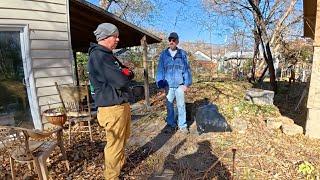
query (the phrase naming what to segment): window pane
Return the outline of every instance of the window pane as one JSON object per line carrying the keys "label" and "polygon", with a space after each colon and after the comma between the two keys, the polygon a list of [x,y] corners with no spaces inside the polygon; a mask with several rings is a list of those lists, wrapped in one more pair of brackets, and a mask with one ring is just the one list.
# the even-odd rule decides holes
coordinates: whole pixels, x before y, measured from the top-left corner
{"label": "window pane", "polygon": [[24,82],[24,73],[22,57],[20,39],[20,31],[0,31],[0,94],[0,125],[12,125],[20,123],[26,120],[30,120],[31,118],[28,100],[26,89]]}

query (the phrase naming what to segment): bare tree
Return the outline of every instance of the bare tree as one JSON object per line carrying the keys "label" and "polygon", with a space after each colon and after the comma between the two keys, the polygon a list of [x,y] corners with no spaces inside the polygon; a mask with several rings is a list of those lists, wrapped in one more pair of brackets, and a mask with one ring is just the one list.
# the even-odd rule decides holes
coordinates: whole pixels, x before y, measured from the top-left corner
{"label": "bare tree", "polygon": [[300,21],[299,20],[300,15],[293,13],[296,9],[297,0],[275,0],[273,1],[267,0],[203,0],[203,2],[207,7],[216,12],[220,14],[240,20],[243,27],[247,29],[251,29],[252,36],[255,41],[255,52],[257,53],[257,48],[260,47],[263,54],[263,56],[268,68],[270,76],[270,81],[273,91],[277,92],[277,84],[275,75],[275,71],[273,63],[273,53],[279,50],[279,45],[284,36],[290,27],[292,25]]}
{"label": "bare tree", "polygon": [[138,25],[142,23],[144,21],[148,21],[151,17],[151,13],[155,12],[156,10],[156,6],[152,1],[148,0],[100,0],[99,3],[100,7],[104,9],[109,12],[111,12],[115,14],[121,18],[131,22]]}
{"label": "bare tree", "polygon": [[117,0],[100,0],[99,3],[100,7],[106,10],[107,12],[109,8],[110,7],[112,2],[117,2]]}

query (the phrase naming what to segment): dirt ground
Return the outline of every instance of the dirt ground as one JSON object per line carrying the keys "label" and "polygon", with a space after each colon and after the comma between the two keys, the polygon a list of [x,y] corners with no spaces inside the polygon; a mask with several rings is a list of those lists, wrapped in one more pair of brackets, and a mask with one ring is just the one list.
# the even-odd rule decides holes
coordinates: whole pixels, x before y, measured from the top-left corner
{"label": "dirt ground", "polygon": [[[126,151],[127,157],[127,162],[121,174],[121,179],[242,179],[306,179],[307,175],[313,175],[319,173],[320,167],[320,141],[308,138],[303,135],[289,136],[282,133],[280,129],[274,130],[268,129],[265,122],[266,118],[278,118],[289,113],[290,108],[282,108],[287,106],[294,107],[296,97],[288,97],[283,94],[277,95],[277,102],[281,102],[281,96],[292,99],[286,103],[278,103],[274,106],[260,106],[251,104],[243,100],[245,91],[252,86],[248,83],[227,81],[225,82],[207,82],[195,83],[186,95],[188,124],[190,125],[190,134],[186,135],[178,132],[168,133],[164,132],[166,114],[163,100],[155,90],[151,91],[153,95],[151,99],[152,109],[148,111],[144,110],[135,110],[133,115],[132,132]],[[59,161],[61,155],[58,150],[52,155],[48,164],[52,179],[103,179],[103,154],[105,131],[94,122],[94,142],[90,142],[87,134],[76,134],[71,145],[66,144],[68,158],[72,169],[68,172],[63,163]],[[196,130],[196,123],[193,118],[197,109],[206,99],[218,106],[219,111],[230,125],[234,124],[239,119],[246,121],[248,125],[246,131],[242,133],[235,130],[228,132],[210,132],[199,135]],[[7,154],[1,153],[0,179],[10,179],[10,170]],[[21,179],[33,179],[37,176],[28,170],[27,165],[18,165],[16,168]],[[298,167],[307,162],[315,169],[304,175]],[[294,112],[300,114],[302,112]]]}

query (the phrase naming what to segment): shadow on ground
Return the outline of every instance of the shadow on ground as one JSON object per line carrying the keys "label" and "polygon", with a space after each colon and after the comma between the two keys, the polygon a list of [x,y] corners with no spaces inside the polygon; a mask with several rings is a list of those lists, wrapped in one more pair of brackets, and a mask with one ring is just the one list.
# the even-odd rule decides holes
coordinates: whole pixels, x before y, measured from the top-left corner
{"label": "shadow on ground", "polygon": [[163,170],[159,175],[153,175],[150,179],[196,179],[229,179],[231,174],[229,171],[221,161],[219,161],[219,158],[212,153],[212,148],[210,142],[207,140],[198,142],[198,148],[196,152],[177,158],[178,153],[185,150],[183,146],[187,140],[185,139],[175,146],[166,158],[164,163]]}
{"label": "shadow on ground", "polygon": [[134,152],[130,153],[128,157],[127,158],[127,162],[124,167],[122,171],[125,173],[123,174],[127,174],[131,171],[136,167],[140,165],[140,163],[141,163],[150,156],[155,153],[164,145],[165,145],[168,140],[173,136],[175,132],[167,133],[165,128],[163,128],[159,134],[150,141],[148,142],[144,145],[136,149]]}

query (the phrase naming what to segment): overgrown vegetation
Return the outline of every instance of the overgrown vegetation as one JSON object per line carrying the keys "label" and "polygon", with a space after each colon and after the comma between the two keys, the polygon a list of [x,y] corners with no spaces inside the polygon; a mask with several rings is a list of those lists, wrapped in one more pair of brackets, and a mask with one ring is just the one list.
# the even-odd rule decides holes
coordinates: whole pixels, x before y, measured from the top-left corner
{"label": "overgrown vegetation", "polygon": [[[162,131],[165,126],[165,99],[161,99],[156,89],[151,90],[152,111],[148,112],[142,109],[137,114],[133,114],[132,133],[127,151],[127,163],[123,170],[122,177],[126,179],[146,179],[161,176],[170,176],[174,179],[184,178],[195,179],[229,179],[233,174],[235,179],[315,179],[319,177],[320,161],[318,157],[320,150],[320,141],[309,139],[303,135],[287,136],[279,130],[272,130],[266,127],[265,120],[270,117],[274,118],[281,117],[278,107],[254,105],[243,100],[245,91],[253,85],[245,82],[225,81],[223,82],[208,82],[194,83],[186,95],[187,109],[188,110],[191,134],[187,135],[176,134],[167,134]],[[58,155],[58,150],[52,157],[49,165],[50,173],[54,179],[81,179],[86,178],[103,179],[103,154],[105,134],[95,121],[93,128],[93,133],[94,142],[90,143],[88,135],[81,133],[74,133],[75,141],[70,146],[66,144],[68,158],[72,167],[70,171],[66,170]],[[240,119],[249,123],[246,132],[240,133],[235,130],[228,132],[212,132],[199,135],[196,131],[196,124],[192,117],[206,97],[209,102],[217,105],[219,111],[230,125],[237,122],[233,119]],[[8,176],[10,172],[9,160],[5,158],[0,167],[0,178]],[[29,173],[27,166],[19,166],[17,174],[26,174],[26,176],[36,176]],[[234,171],[233,173],[233,157],[232,149],[236,149]],[[278,106],[283,114],[282,106]],[[143,103],[143,100],[136,104]]]}

